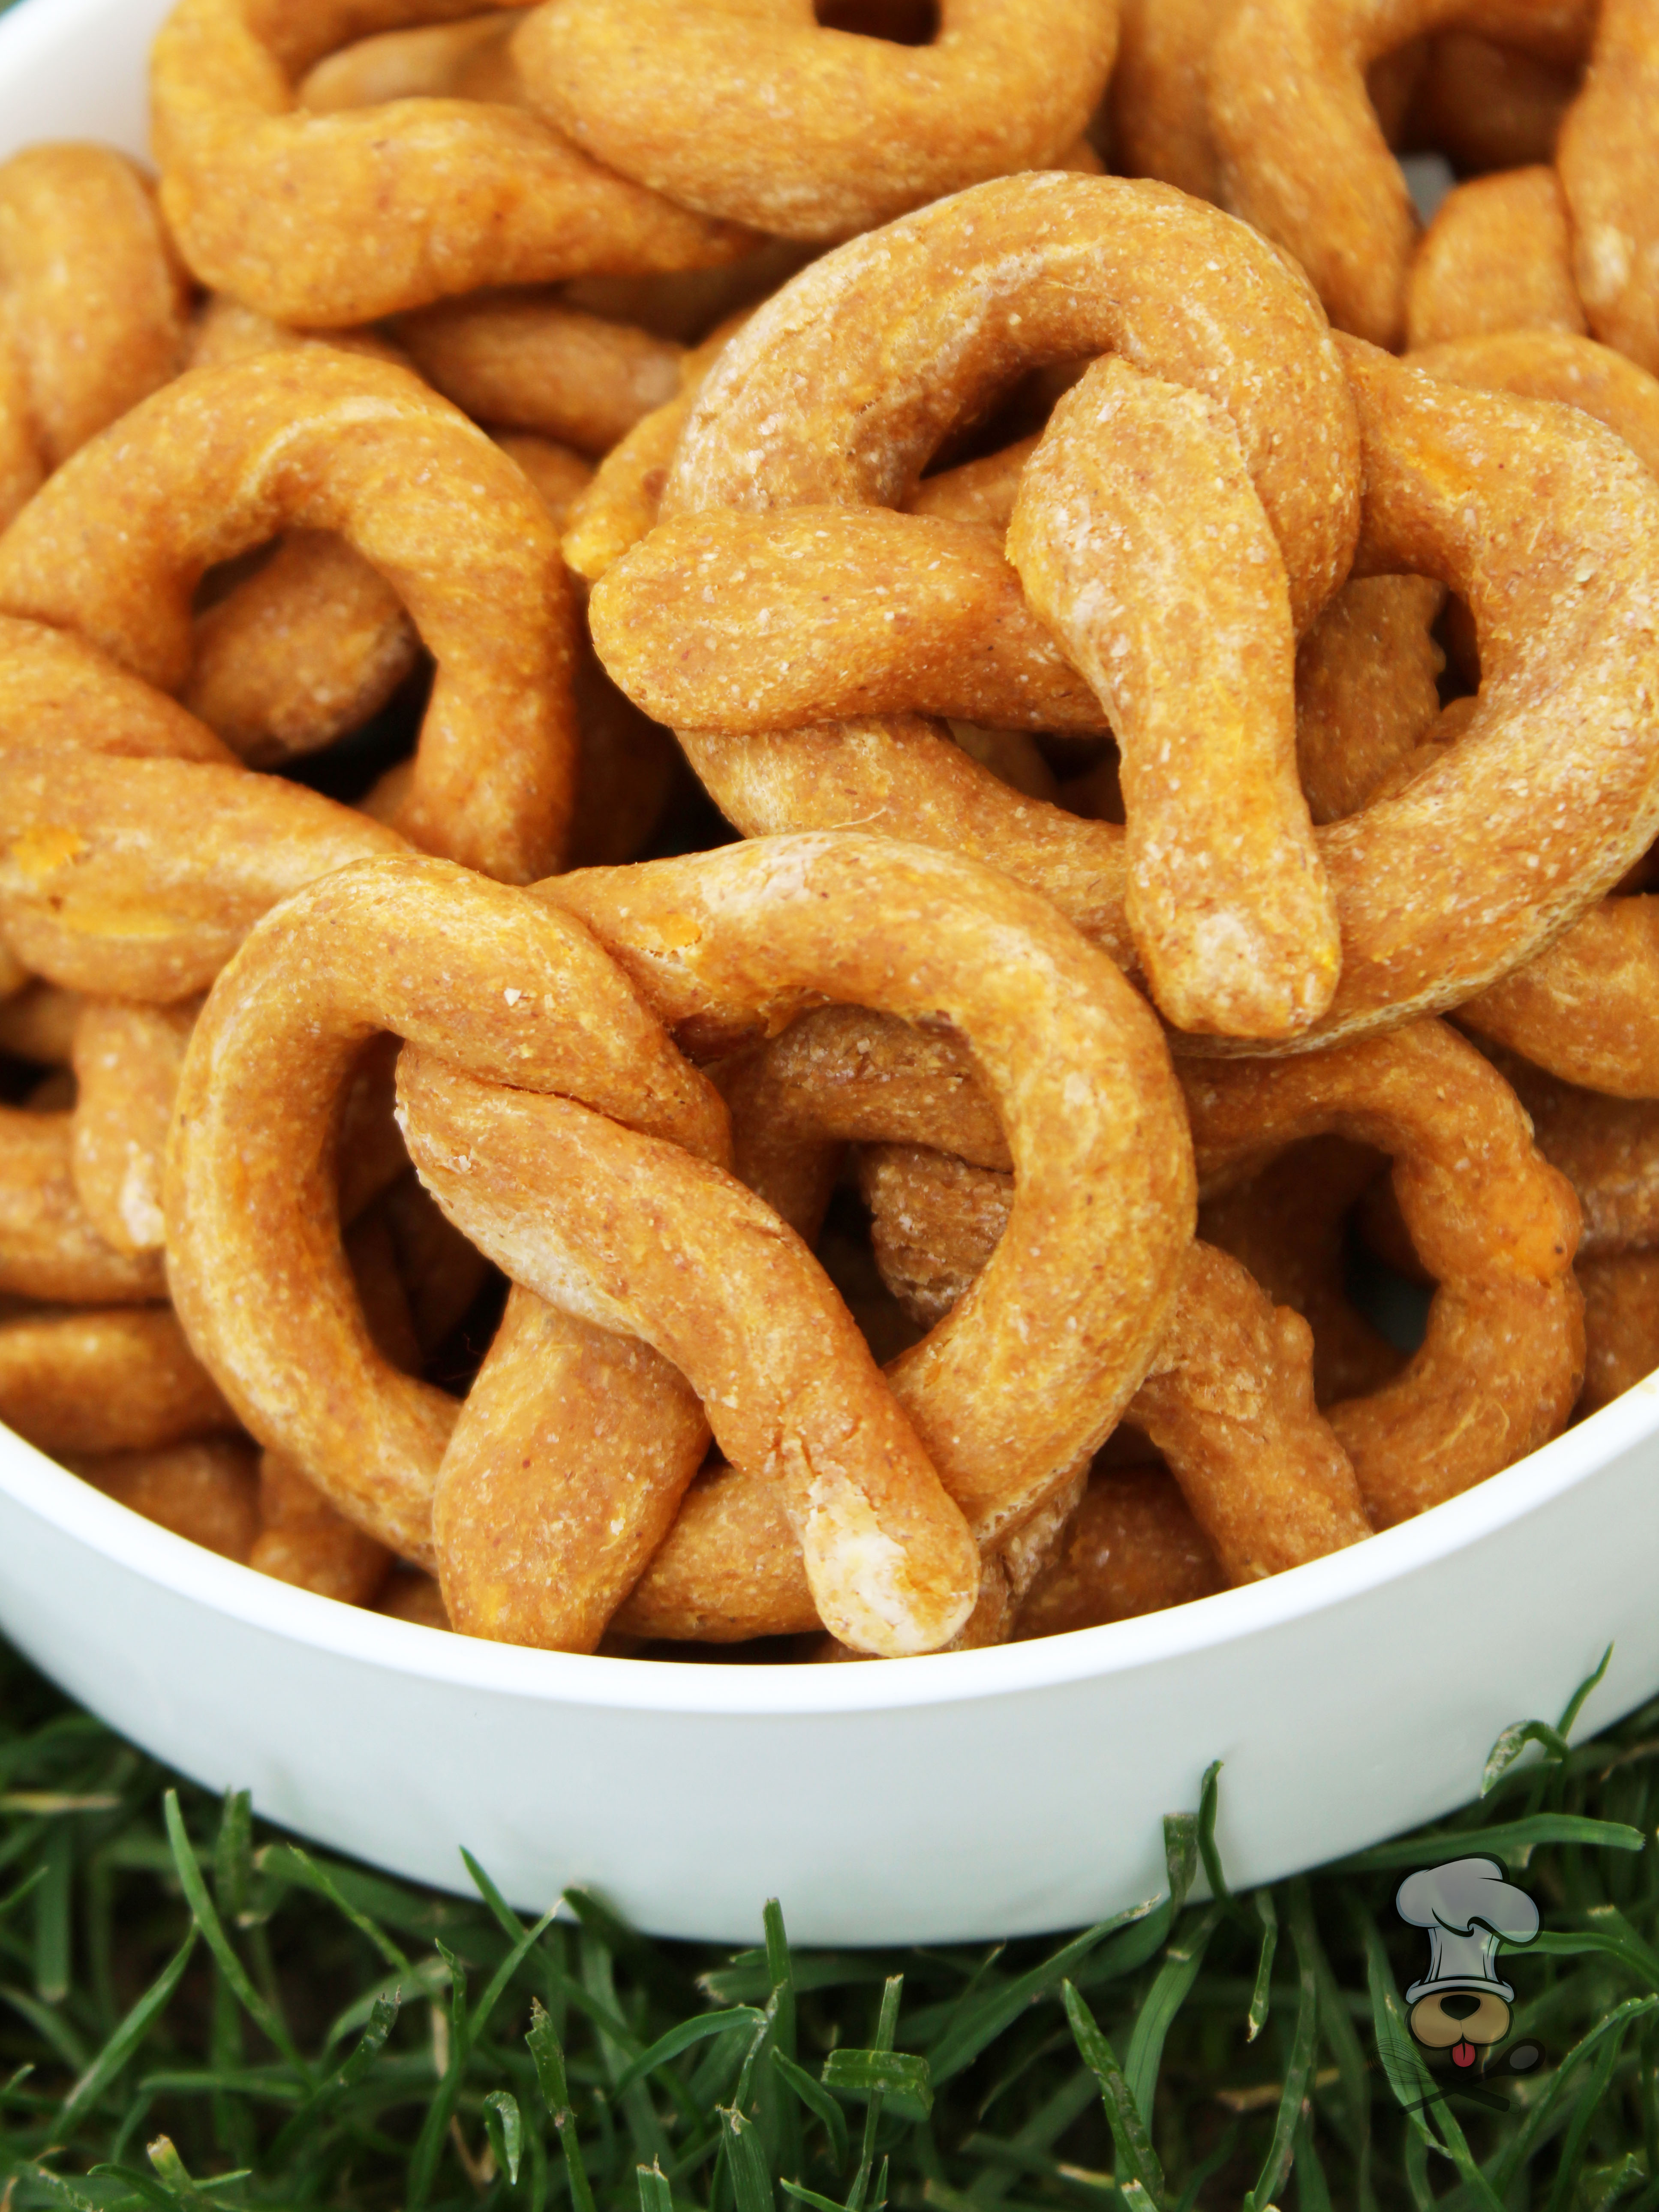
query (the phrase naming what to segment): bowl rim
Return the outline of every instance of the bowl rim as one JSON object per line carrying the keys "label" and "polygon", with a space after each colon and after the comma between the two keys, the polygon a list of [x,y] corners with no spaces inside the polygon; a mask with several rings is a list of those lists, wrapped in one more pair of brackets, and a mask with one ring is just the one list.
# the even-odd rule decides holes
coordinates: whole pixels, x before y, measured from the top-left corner
{"label": "bowl rim", "polygon": [[439,1632],[303,1591],[216,1554],[118,1504],[0,1425],[0,1493],[58,1531],[173,1595],[204,1607],[231,1621],[357,1664],[475,1692],[609,1711],[763,1717],[846,1717],[1033,1692],[1193,1657],[1221,1645],[1242,1644],[1385,1589],[1492,1535],[1579,1486],[1659,1431],[1659,1372],[1514,1465],[1420,1515],[1352,1547],[1254,1583],[1132,1620],[983,1649],[848,1666],[787,1662],[756,1665],[629,1659],[542,1650]]}

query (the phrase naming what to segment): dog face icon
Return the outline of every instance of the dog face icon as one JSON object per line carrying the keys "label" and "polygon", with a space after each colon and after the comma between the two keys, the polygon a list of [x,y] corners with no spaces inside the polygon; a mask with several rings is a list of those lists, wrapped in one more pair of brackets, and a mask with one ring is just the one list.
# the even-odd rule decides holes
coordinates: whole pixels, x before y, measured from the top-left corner
{"label": "dog face icon", "polygon": [[1447,2051],[1458,2069],[1474,2069],[1483,2050],[1502,2040],[1510,2029],[1514,1988],[1496,1973],[1496,1960],[1499,1941],[1524,1944],[1537,1934],[1540,1916],[1531,1898],[1508,1881],[1502,1864],[1490,1856],[1471,1856],[1419,1871],[1406,1878],[1396,1894],[1396,1909],[1407,1923],[1425,1929],[1430,1943],[1429,1972],[1406,1990],[1410,2032],[1425,2048]]}

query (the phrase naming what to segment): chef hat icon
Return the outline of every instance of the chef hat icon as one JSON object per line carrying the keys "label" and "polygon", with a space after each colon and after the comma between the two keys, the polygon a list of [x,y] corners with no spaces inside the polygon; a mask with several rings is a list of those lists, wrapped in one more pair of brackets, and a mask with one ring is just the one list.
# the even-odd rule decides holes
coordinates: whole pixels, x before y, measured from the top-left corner
{"label": "chef hat icon", "polygon": [[1411,1874],[1400,1886],[1395,1903],[1403,1921],[1427,1930],[1431,1949],[1429,1973],[1406,1990],[1407,2005],[1444,1990],[1489,1990],[1512,2002],[1514,1988],[1495,1972],[1499,1940],[1525,1944],[1539,1932],[1539,1911],[1531,1898],[1507,1881],[1502,1864],[1485,1856],[1462,1858]]}

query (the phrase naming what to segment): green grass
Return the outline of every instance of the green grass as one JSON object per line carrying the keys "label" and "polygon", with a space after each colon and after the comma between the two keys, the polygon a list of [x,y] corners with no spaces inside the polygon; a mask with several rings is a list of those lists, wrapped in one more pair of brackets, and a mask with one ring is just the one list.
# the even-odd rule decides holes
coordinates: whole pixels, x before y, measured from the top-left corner
{"label": "green grass", "polygon": [[[642,1938],[583,1893],[526,1927],[469,1861],[474,1899],[434,1894],[301,1847],[160,1771],[0,1648],[0,2170],[4,2212],[55,2207],[185,2212],[316,2205],[478,2212],[842,2212],[933,2207],[939,2212],[1176,2212],[1176,2207],[1426,2207],[1567,2212],[1659,2207],[1659,1701],[1596,1741],[1566,1749],[1570,1716],[1500,1738],[1482,1798],[1424,1844],[1388,1844],[1310,1876],[1234,1899],[1214,1855],[1215,1776],[1198,1807],[1165,1824],[1171,1893],[1151,1908],[1067,1938],[884,1952],[792,1952],[782,1914],[757,1899],[756,1947],[736,1954]],[[1472,1848],[1492,1850],[1540,1903],[1546,1931],[1509,1968],[1519,1996],[1514,2030],[1547,2048],[1536,2074],[1501,2082],[1506,2111],[1461,2098],[1407,2111],[1436,2087],[1405,2031],[1398,1990],[1421,1969],[1422,1937],[1395,1917],[1392,1895],[1405,1869]],[[672,1818],[641,1776],[641,1819]],[[1202,1866],[1215,1900],[1188,1901]]]}

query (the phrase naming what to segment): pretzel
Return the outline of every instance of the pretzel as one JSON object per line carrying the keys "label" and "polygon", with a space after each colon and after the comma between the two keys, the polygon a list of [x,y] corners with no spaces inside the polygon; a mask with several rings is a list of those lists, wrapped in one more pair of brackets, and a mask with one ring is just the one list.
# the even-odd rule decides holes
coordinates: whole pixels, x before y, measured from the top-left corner
{"label": "pretzel", "polygon": [[62,755],[20,750],[0,756],[0,926],[32,971],[68,988],[164,1004],[206,988],[258,916],[301,884],[353,860],[404,849],[393,832],[302,787],[236,768],[191,760]]}
{"label": "pretzel", "polygon": [[819,27],[792,0],[707,0],[693,11],[665,0],[567,0],[529,15],[512,43],[518,75],[534,106],[596,159],[688,206],[794,239],[842,239],[987,178],[1046,167],[1064,156],[1082,135],[1106,87],[1116,43],[1116,10],[1104,0],[941,0],[938,36],[916,51]]}
{"label": "pretzel", "polygon": [[1568,206],[1553,168],[1534,166],[1506,170],[1461,185],[1446,197],[1419,245],[1410,269],[1406,304],[1406,336],[1412,349],[1489,332],[1526,329],[1584,334],[1589,326],[1572,272]]}
{"label": "pretzel", "polygon": [[[1156,1002],[1177,1028],[1268,1038],[1296,1033],[1329,1006],[1340,963],[1336,919],[1296,770],[1293,630],[1275,540],[1246,469],[1231,417],[1212,400],[1106,358],[1060,400],[1021,477],[1006,547],[1032,609],[1086,676],[1117,737],[1127,824],[1127,916]],[[1159,604],[1176,545],[1187,553],[1192,594]],[[1198,484],[1207,491],[1203,538],[1194,544],[1188,500]]]}
{"label": "pretzel", "polygon": [[499,104],[447,99],[402,101],[325,115],[297,111],[292,85],[345,33],[359,35],[415,13],[440,20],[465,12],[471,0],[374,0],[347,9],[322,0],[277,7],[271,0],[180,0],[152,49],[150,94],[163,209],[186,261],[203,283],[244,299],[278,320],[325,327],[362,323],[486,285],[554,282],[592,270],[637,272],[726,261],[743,249],[743,234],[693,215],[592,162],[526,113]]}
{"label": "pretzel", "polygon": [[1571,69],[1468,32],[1448,30],[1430,40],[1413,101],[1410,128],[1413,138],[1445,154],[1462,173],[1513,169],[1553,159],[1560,124],[1577,88]]}
{"label": "pretzel", "polygon": [[[1490,397],[1458,396],[1344,341],[1368,456],[1364,565],[1384,572],[1431,571],[1465,596],[1492,633],[1494,660],[1469,737],[1407,791],[1318,835],[1342,922],[1344,968],[1332,1010],[1297,1040],[1325,1042],[1455,1002],[1531,956],[1575,918],[1651,842],[1658,792],[1646,745],[1626,744],[1622,702],[1654,684],[1654,642],[1638,609],[1647,589],[1641,551],[1659,521],[1650,481],[1596,425]],[[818,725],[792,733],[750,726],[741,742],[709,728],[706,694],[675,716],[682,742],[726,816],[748,835],[849,820],[986,858],[1041,888],[1085,931],[1128,963],[1121,834],[1013,799],[918,723]],[[866,249],[855,245],[816,265],[744,329],[705,387],[675,462],[668,501],[748,500],[762,465],[773,497],[868,496],[842,485],[867,447],[891,478],[906,465],[893,423],[879,405],[836,414],[836,379],[863,375],[864,319],[894,345],[888,323],[857,290],[847,316],[812,305],[845,266],[849,284]],[[602,654],[629,690],[639,639],[622,648],[631,568],[651,559],[666,599],[673,590],[648,541],[608,574],[593,595],[592,620]],[[886,234],[894,279],[931,307],[949,289],[909,268],[892,240],[963,220],[967,195]],[[744,683],[788,656],[793,605],[771,596],[769,623],[750,623]],[[1570,830],[1543,870],[1512,865],[1510,853],[1532,852],[1542,809],[1570,806]],[[1112,183],[1036,178],[982,188],[976,199],[1110,191]],[[782,397],[794,379],[815,393],[823,449],[804,442]],[[682,574],[673,629],[678,650],[706,611],[701,581]],[[1584,805],[1580,767],[1593,751],[1609,803]],[[894,390],[945,411],[935,382],[908,387],[894,366]],[[949,578],[923,569],[932,602],[949,597]],[[789,517],[754,519],[755,531],[805,527]],[[1590,571],[1569,595],[1548,580]]]}
{"label": "pretzel", "polygon": [[1327,1416],[1350,1457],[1373,1524],[1391,1526],[1510,1464],[1556,1433],[1569,1414],[1583,1375],[1582,1304],[1571,1270],[1581,1221],[1572,1188],[1533,1149],[1528,1121],[1511,1091],[1483,1060],[1443,1024],[1420,1022],[1387,1036],[1285,1061],[1191,1065],[1185,1086],[1203,1176],[1270,1145],[1336,1133],[1393,1154],[1395,1191],[1419,1257],[1437,1284],[1425,1341],[1397,1379],[1367,1395],[1329,1406]]}
{"label": "pretzel", "polygon": [[[1198,1242],[1187,1252],[1180,1290],[1149,1371],[1125,1416],[1167,1461],[1230,1582],[1253,1581],[1363,1538],[1370,1532],[1346,1457],[1313,1406],[1310,1332],[1298,1316],[1273,1307],[1237,1261]],[[861,1183],[872,1212],[874,1245],[884,1279],[918,1317],[930,1317],[956,1304],[989,1260],[1005,1229],[1008,1200],[1006,1177],[916,1147],[879,1146],[866,1160]]]}
{"label": "pretzel", "polygon": [[62,1312],[41,1311],[0,1322],[0,1420],[53,1456],[154,1449],[234,1427],[234,1419],[213,1382],[191,1352],[172,1310],[165,1305],[138,1305]]}
{"label": "pretzel", "polygon": [[[1624,1097],[1659,1096],[1659,1039],[1650,1008],[1659,978],[1659,909],[1650,897],[1612,897],[1590,910],[1542,955],[1467,1003],[1459,1016],[1480,1033],[1578,1084]],[[1516,332],[1437,346],[1422,356],[1422,366],[1437,378],[1566,402],[1606,423],[1650,471],[1659,475],[1659,380],[1604,346],[1563,333]]]}
{"label": "pretzel", "polygon": [[95,145],[58,144],[30,148],[0,166],[0,291],[5,301],[6,343],[0,349],[0,527],[9,522],[45,477],[84,443],[177,373],[185,334],[183,275],[158,215],[152,189],[137,166],[113,151]]}
{"label": "pretzel", "polygon": [[77,1199],[71,1170],[71,1113],[0,1107],[0,1291],[28,1298],[79,1304],[148,1304],[166,1296],[159,1256],[150,1252],[132,1255],[114,1249],[100,1236]]}
{"label": "pretzel", "polygon": [[1598,1410],[1659,1369],[1659,1252],[1644,1249],[1599,1255],[1580,1262],[1577,1271],[1585,1301],[1586,1367],[1584,1385],[1577,1410],[1581,1416]]}
{"label": "pretzel", "polygon": [[[185,1063],[170,1146],[167,1204],[170,1281],[185,1328],[252,1434],[299,1462],[337,1507],[394,1551],[432,1565],[431,1492],[457,1409],[445,1395],[394,1370],[370,1340],[340,1243],[330,1144],[341,1092],[362,1042],[378,1030],[434,1042],[454,1065],[517,1085],[573,1090],[647,1128],[684,1134],[702,1152],[718,1148],[724,1113],[705,1084],[682,1063],[580,925],[447,863],[412,857],[384,860],[316,880],[250,936],[204,1009]],[[270,1284],[268,1298],[248,1298],[252,1281]]]}
{"label": "pretzel", "polygon": [[[1141,1012],[1113,975],[1036,901],[947,859],[856,837],[809,837],[702,855],[696,860],[561,878],[542,889],[574,908],[611,950],[661,1017],[711,1044],[787,1018],[790,976],[799,992],[829,990],[899,1012],[943,1010],[963,1028],[1008,1114],[1028,1188],[1002,1265],[970,1310],[889,1366],[890,1386],[982,1545],[990,1545],[1030,1516],[1112,1423],[1168,1292],[1175,1218],[1162,1219],[1151,1252],[1115,1254],[1110,1316],[1105,1310],[1107,1269],[1080,1257],[1138,1209],[1127,1196],[1147,1177],[1179,1217],[1182,1175],[1178,1133],[1164,1124],[1167,1080]],[[628,1632],[729,1637],[765,1633],[742,1602],[749,1548],[731,1547],[713,1590],[699,1571],[689,1612],[638,1589],[624,1610]],[[1024,1314],[1060,1290],[1043,1287],[1062,1250],[1071,1328],[1035,1370]],[[1133,1163],[1078,1098],[1122,1091],[1142,1100],[1122,1121],[1139,1123],[1142,1151]],[[895,975],[890,953],[894,915],[913,910],[930,918],[913,962]],[[1029,1419],[1011,1431],[1006,1403],[1013,1371],[1040,1379]],[[741,1170],[805,1226],[788,1195],[740,1151]],[[1024,937],[1047,948],[1042,970],[1013,957]],[[1048,1091],[1065,1070],[1075,1087],[1067,1107]],[[971,949],[988,927],[996,931],[996,959]],[[685,1521],[682,1520],[644,1578],[651,1584]],[[640,1606],[656,1608],[656,1626],[639,1627]],[[1000,1089],[1029,1061],[1017,1095]]]}
{"label": "pretzel", "polygon": [[1231,1188],[1206,1193],[1200,1212],[1200,1235],[1242,1263],[1273,1303],[1301,1315],[1313,1331],[1313,1385],[1318,1406],[1366,1395],[1394,1379],[1404,1363],[1401,1356],[1358,1311],[1347,1296],[1346,1231],[1355,1203],[1375,1184],[1381,1164],[1374,1152],[1338,1137],[1320,1137],[1292,1146]]}
{"label": "pretzel", "polygon": [[1659,30],[1644,0],[1601,0],[1583,86],[1562,121],[1556,164],[1572,220],[1574,273],[1593,334],[1651,372],[1659,373],[1659,161],[1656,159],[1652,119],[1659,94]]}
{"label": "pretzel", "polygon": [[[1223,202],[1297,257],[1340,328],[1386,347],[1398,345],[1404,333],[1406,281],[1417,227],[1408,192],[1367,94],[1365,72],[1385,52],[1419,32],[1441,28],[1469,13],[1466,0],[1412,0],[1389,9],[1376,9],[1333,0],[1241,0],[1223,27],[1210,58],[1208,112],[1219,158]],[[1584,0],[1502,0],[1480,12],[1476,26],[1489,34],[1514,29],[1540,54],[1569,61],[1580,48],[1589,9]]]}
{"label": "pretzel", "polygon": [[1160,1468],[1097,1470],[1057,1554],[1041,1572],[1018,1612],[1012,1632],[1018,1640],[1092,1626],[1195,1601],[1227,1587],[1212,1553],[1176,1483]]}
{"label": "pretzel", "polygon": [[[399,1089],[416,1164],[447,1211],[522,1285],[576,1309],[577,1317],[641,1337],[689,1383],[732,1462],[766,1480],[800,1545],[816,1610],[833,1632],[858,1649],[894,1654],[936,1648],[961,1627],[978,1593],[980,1560],[970,1534],[838,1299],[801,1243],[720,1168],[562,1101],[498,1091],[409,1053]],[[511,1636],[514,1618],[499,1595],[512,1587],[514,1510],[502,1492],[529,1446],[523,1423],[533,1406],[544,1470],[550,1429],[561,1474],[574,1454],[564,1431],[588,1399],[539,1336],[532,1373],[517,1369],[509,1391],[493,1351],[444,1463],[433,1519],[451,1620]],[[602,1553],[615,1545],[617,1510],[577,1480],[547,1501],[563,1517],[584,1504]],[[653,1537],[658,1538],[703,1452],[700,1420]],[[609,1427],[623,1425],[625,1393],[611,1384]],[[580,1189],[580,1206],[549,1205],[559,1188]],[[480,1569],[494,1588],[494,1607],[477,1584]],[[659,1377],[640,1392],[654,1411]]]}
{"label": "pretzel", "polygon": [[71,1456],[72,1470],[118,1503],[191,1540],[239,1563],[249,1561],[258,1520],[252,1451],[243,1439],[221,1437],[95,1457]]}
{"label": "pretzel", "polygon": [[400,318],[395,327],[399,339],[428,382],[477,421],[542,434],[595,456],[605,453],[643,417],[678,392],[683,349],[627,324],[576,311],[534,291],[504,291],[445,302]]}
{"label": "pretzel", "polygon": [[493,13],[372,34],[329,53],[310,68],[295,88],[298,106],[312,112],[327,113],[422,96],[452,96],[506,101],[517,85],[505,48],[526,10],[505,6]]}
{"label": "pretzel", "polygon": [[108,1243],[130,1255],[161,1249],[166,1237],[161,1204],[162,1157],[183,1056],[198,1008],[191,1000],[175,1006],[149,1007],[91,1000],[79,1015],[72,1055],[78,1093],[72,1121],[72,1170],[76,1193],[94,1230]]}
{"label": "pretzel", "polygon": [[1313,823],[1322,824],[1359,812],[1392,769],[1424,741],[1439,714],[1437,679],[1445,658],[1432,629],[1445,599],[1444,587],[1429,577],[1381,575],[1350,579],[1298,644],[1296,665],[1297,768]]}
{"label": "pretzel", "polygon": [[547,516],[521,477],[470,423],[400,369],[317,347],[192,371],[155,395],[63,467],[7,535],[0,556],[0,609],[78,630],[159,689],[176,688],[191,665],[190,591],[204,570],[289,525],[338,529],[396,587],[440,665],[403,821],[410,835],[489,872],[522,881],[552,863],[569,816],[574,740],[568,692],[571,617],[562,570]]}

